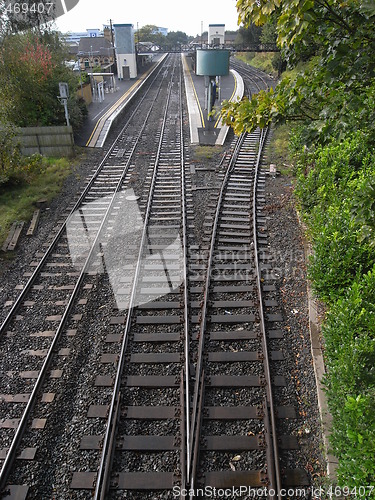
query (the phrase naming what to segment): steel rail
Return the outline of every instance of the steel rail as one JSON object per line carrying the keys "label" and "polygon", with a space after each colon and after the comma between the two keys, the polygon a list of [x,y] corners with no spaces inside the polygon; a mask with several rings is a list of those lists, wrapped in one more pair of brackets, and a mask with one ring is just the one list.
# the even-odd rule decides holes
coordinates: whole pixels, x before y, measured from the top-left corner
{"label": "steel rail", "polygon": [[[260,271],[258,256],[257,233],[257,190],[260,164],[267,131],[262,131],[260,136],[258,152],[254,172],[253,197],[252,207],[255,266],[260,318],[260,326],[264,358],[264,367],[266,386],[265,422],[267,427],[271,429],[271,436],[266,436],[268,473],[270,482],[270,490],[275,490],[278,499],[281,488],[281,481],[276,430],[276,422],[272,392],[272,384],[270,372],[262,295]],[[222,200],[228,179],[244,140],[247,134],[243,134],[238,142],[233,156],[223,181],[215,214],[209,252],[204,300],[202,306],[196,374],[191,430],[191,444],[193,448],[191,468],[191,488],[195,489],[195,481],[197,472],[199,451],[199,439],[203,399],[202,395],[204,380],[203,356],[204,340],[207,319],[208,301],[208,295],[213,258],[213,254]],[[275,496],[268,497],[273,500]]]}
{"label": "steel rail", "polygon": [[261,133],[255,169],[255,173],[253,189],[253,204],[252,209],[253,223],[254,252],[256,279],[260,316],[260,326],[263,350],[263,362],[266,382],[267,404],[265,411],[267,411],[266,422],[270,416],[272,451],[267,446],[268,454],[267,472],[270,480],[270,486],[269,490],[275,490],[276,496],[269,496],[270,500],[276,498],[280,499],[281,485],[281,475],[278,448],[276,426],[276,418],[275,414],[272,390],[272,384],[265,323],[265,316],[263,304],[263,295],[261,281],[261,275],[258,254],[257,223],[257,191],[260,165],[265,141],[267,136],[268,129],[263,129]]}
{"label": "steel rail", "polygon": [[228,179],[236,161],[246,134],[242,134],[237,141],[229,164],[226,171],[221,187],[216,208],[212,231],[209,251],[209,255],[206,273],[206,279],[204,285],[204,296],[202,305],[198,346],[198,354],[195,378],[194,397],[193,402],[191,423],[190,430],[190,437],[189,448],[191,449],[190,460],[188,463],[189,476],[191,479],[191,487],[194,488],[194,484],[196,473],[197,458],[199,446],[199,435],[197,429],[199,425],[199,416],[201,412],[199,408],[199,401],[202,401],[199,395],[203,377],[203,358],[204,340],[207,320],[209,289],[211,282],[211,274],[213,262],[214,249],[218,224],[219,220],[221,206]]}
{"label": "steel rail", "polygon": [[121,381],[125,363],[125,357],[135,304],[137,284],[139,279],[142,256],[148,235],[148,224],[150,217],[158,170],[159,159],[161,155],[168,114],[168,107],[172,92],[172,85],[174,74],[173,70],[164,113],[163,117],[162,130],[156,155],[150,189],[150,195],[148,199],[143,228],[138,255],[129,302],[128,312],[126,320],[119,359],[119,363],[114,383],[114,387],[108,415],[106,432],[103,441],[102,453],[96,481],[94,496],[94,500],[105,500],[109,486],[109,481],[113,450],[112,444],[114,441],[117,429],[117,420],[116,416],[120,404],[121,394]]}
{"label": "steel rail", "polygon": [[186,202],[187,201],[185,180],[186,176],[184,149],[183,124],[182,88],[182,76],[180,72],[180,92],[179,96],[180,102],[180,123],[181,161],[181,167],[182,171],[181,175],[182,223],[183,268],[183,284],[184,306],[184,313],[185,365],[185,424],[186,428],[185,433],[186,462],[182,479],[182,488],[185,488],[185,480],[188,484],[190,480],[189,471],[186,466],[190,461],[190,457],[191,451],[189,445],[190,439],[189,435],[190,429],[190,387],[189,346],[189,332],[190,328],[189,311],[188,269],[188,236]]}
{"label": "steel rail", "polygon": [[[121,136],[130,125],[131,121],[138,111],[143,102],[147,96],[147,92],[145,92],[138,104],[126,123],[117,136],[114,142],[108,151],[89,181],[87,185],[64,222],[50,245],[43,256],[14,303],[0,327],[0,335],[2,335],[17,312],[21,304],[22,303],[32,287],[46,262],[52,253],[65,230],[68,222],[73,213],[81,206],[85,198],[98,176],[102,171],[110,155],[120,139]],[[160,68],[150,84],[151,86],[159,75],[165,62],[164,60]]]}
{"label": "steel rail", "polygon": [[[257,188],[261,159],[264,146],[268,132],[268,128],[264,128],[261,133],[255,169],[255,173],[253,191],[253,205],[252,209],[253,219],[254,249],[256,277],[260,316],[260,326],[264,356],[263,361],[265,373],[267,396],[264,404],[265,420],[271,430],[271,436],[266,435],[268,473],[271,477],[270,490],[276,491],[276,496],[270,496],[271,500],[275,498],[280,499],[281,485],[281,474],[277,440],[276,419],[274,407],[270,369],[265,322],[264,318],[263,297],[258,252],[257,223]],[[244,69],[242,65],[237,65],[238,70],[243,73],[261,90],[259,83],[253,78],[255,77],[261,80],[268,90],[269,84],[262,75],[250,66]]]}
{"label": "steel rail", "polygon": [[262,81],[266,89],[269,89],[270,85],[261,71],[250,65],[247,65],[247,67],[245,67],[241,64],[236,61],[231,61],[231,65],[237,70],[241,73],[245,74],[246,75],[251,79],[253,79],[253,83],[257,86],[259,90],[263,90],[262,89],[259,85],[254,79],[255,78]]}
{"label": "steel rail", "polygon": [[[144,130],[152,110],[152,105],[148,112],[141,130],[138,135],[128,160],[108,206],[90,250],[71,295],[54,337],[39,373],[39,374],[22,415],[19,424],[8,451],[0,472],[0,493],[6,486],[6,482],[11,471],[17,452],[19,446],[28,423],[27,422],[45,378],[55,350],[74,304],[74,302],[80,290],[84,277],[89,267],[94,250],[107,220],[117,194],[120,190],[128,170],[137,145],[142,136]],[[160,91],[162,82],[154,99],[155,103]]]}

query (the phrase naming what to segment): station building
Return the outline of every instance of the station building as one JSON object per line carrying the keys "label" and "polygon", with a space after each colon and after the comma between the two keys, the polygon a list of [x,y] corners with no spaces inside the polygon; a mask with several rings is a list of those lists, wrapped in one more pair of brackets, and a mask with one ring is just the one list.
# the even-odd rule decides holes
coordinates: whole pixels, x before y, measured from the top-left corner
{"label": "station building", "polygon": [[137,71],[136,54],[134,36],[134,28],[133,24],[113,24],[114,31],[116,56],[118,78],[121,80],[126,80],[137,77]]}
{"label": "station building", "polygon": [[111,71],[114,63],[114,49],[110,40],[104,36],[92,38],[88,37],[81,38],[79,43],[77,55],[78,57],[81,70],[91,71],[95,68],[101,67],[101,71]]}
{"label": "station building", "polygon": [[209,24],[208,35],[208,42],[209,46],[214,47],[216,47],[223,46],[225,42],[225,24]]}

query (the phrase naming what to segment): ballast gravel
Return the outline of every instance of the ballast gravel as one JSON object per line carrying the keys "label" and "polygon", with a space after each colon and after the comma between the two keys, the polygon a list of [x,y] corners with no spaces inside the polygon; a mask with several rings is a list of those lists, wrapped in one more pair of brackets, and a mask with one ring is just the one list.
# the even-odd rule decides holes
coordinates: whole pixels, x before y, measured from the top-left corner
{"label": "ballast gravel", "polygon": [[[282,372],[288,371],[290,381],[295,389],[293,397],[281,390],[276,396],[280,403],[295,405],[298,410],[298,418],[281,424],[286,433],[292,432],[303,446],[300,454],[285,452],[283,456],[291,466],[301,467],[309,472],[311,481],[318,483],[325,474],[325,463],[322,455],[320,419],[317,404],[315,379],[312,363],[309,330],[306,266],[303,247],[303,237],[293,203],[293,189],[291,179],[287,176],[267,176],[266,183],[264,214],[267,218],[269,245],[273,249],[271,263],[276,279],[276,298],[283,317],[282,329],[286,333],[282,341],[273,341],[272,349],[283,349],[288,351],[288,356],[282,367]],[[42,213],[37,233],[31,238],[22,235],[18,248],[12,260],[1,259],[0,276],[0,320],[4,319],[10,305],[3,306],[17,297],[20,286],[26,283],[30,264],[50,239],[63,215],[67,214],[104,155],[101,150],[86,150],[82,161],[75,165],[72,174],[66,181],[60,195]],[[195,243],[205,244],[207,234],[204,229],[205,216],[218,191],[218,165],[223,152],[215,147],[210,153],[198,147],[192,147],[188,159],[190,165],[206,169],[191,175],[194,186],[207,188],[194,191],[192,197],[195,214],[193,230]],[[82,407],[82,401],[85,395],[83,390],[80,394],[70,394],[71,400],[67,403],[68,414],[72,416],[69,427],[63,426],[54,416],[56,430],[50,444],[59,446],[59,434],[69,438],[72,449],[77,449],[77,436],[82,434],[81,429],[80,414],[75,412],[74,406]],[[48,492],[46,498],[50,498],[51,487],[58,487],[61,499],[70,498],[68,470],[74,467],[73,462],[53,478],[57,485],[52,485],[47,477],[40,482],[41,490]],[[102,431],[102,424],[93,420],[88,424],[85,415],[81,414],[88,434]],[[147,399],[136,388],[126,394],[139,404],[147,404]],[[164,392],[165,404],[170,404],[176,396],[173,390]],[[103,312],[103,322],[113,313],[110,308]],[[54,458],[52,450],[46,458],[53,463]],[[51,382],[50,391],[59,383],[55,380]],[[79,357],[76,361],[77,366],[86,360]],[[90,498],[80,493],[73,498]],[[158,498],[170,498],[162,492]],[[116,498],[134,498],[130,494]],[[241,401],[241,391],[239,391],[237,403]],[[88,451],[86,463],[90,463],[90,455]],[[30,483],[36,482],[31,473]],[[10,363],[12,354],[6,353]],[[145,493],[144,498],[154,498]],[[96,333],[100,336],[100,324]],[[89,343],[91,339],[85,338],[84,342]],[[170,458],[166,455],[166,465]],[[221,396],[226,397],[224,390]]]}

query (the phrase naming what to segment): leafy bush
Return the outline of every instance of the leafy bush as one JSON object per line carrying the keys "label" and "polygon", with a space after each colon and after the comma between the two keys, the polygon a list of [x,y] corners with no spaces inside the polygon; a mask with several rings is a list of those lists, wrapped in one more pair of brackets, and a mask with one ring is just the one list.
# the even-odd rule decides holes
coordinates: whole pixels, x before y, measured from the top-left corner
{"label": "leafy bush", "polygon": [[[364,175],[370,174],[374,166],[375,156],[369,149],[367,142],[368,136],[363,132],[357,132],[351,137],[343,141],[320,147],[308,154],[304,151],[298,154],[297,163],[297,178],[296,193],[304,213],[310,214],[316,206],[324,210],[329,204],[334,203],[337,197],[343,198],[350,182]],[[294,138],[298,145],[298,138]],[[349,189],[354,189],[352,184]]]}
{"label": "leafy bush", "polygon": [[[297,154],[297,179],[295,192],[311,237],[314,251],[309,268],[309,275],[317,295],[330,306],[322,332],[325,343],[325,359],[327,371],[325,379],[328,404],[333,417],[330,444],[339,461],[338,478],[340,483],[351,488],[375,484],[375,259],[375,201],[375,153],[373,149],[371,133],[361,130],[344,140],[309,150],[303,147],[304,131],[293,135],[292,147]],[[375,493],[366,492],[365,498],[375,498]]]}
{"label": "leafy bush", "polygon": [[359,240],[361,242],[367,242],[371,247],[375,247],[375,176],[365,178],[359,187],[353,200],[352,213],[352,218],[361,226]]}
{"label": "leafy bush", "polygon": [[14,135],[13,128],[8,124],[0,124],[0,184],[6,182],[7,182],[7,174],[10,169],[11,171],[13,167],[18,164],[20,158],[20,154],[19,147],[15,144],[14,139]]}
{"label": "leafy bush", "polygon": [[357,277],[371,270],[375,262],[375,249],[367,240],[360,244],[363,222],[353,215],[358,198],[362,199],[363,185],[372,174],[375,164],[375,155],[368,147],[365,133],[357,132],[354,136],[339,143],[328,146],[321,146],[311,153],[301,152],[298,161],[298,177],[295,191],[312,237],[314,251],[309,272],[315,290],[320,298],[327,303],[332,303],[339,298]]}
{"label": "leafy bush", "polygon": [[46,163],[42,156],[38,154],[27,157],[21,155],[19,146],[16,142],[13,130],[9,125],[2,125],[0,128],[0,190],[1,190],[12,185],[27,183],[29,184],[36,176],[44,171],[46,167]]}
{"label": "leafy bush", "polygon": [[[347,486],[375,485],[375,406],[375,268],[362,278],[354,282],[343,298],[338,300],[329,312],[323,331],[326,344],[326,357],[327,375],[325,380],[330,410],[333,417],[333,429],[330,441],[334,452],[339,459],[338,475]],[[365,498],[375,498],[375,496]]]}
{"label": "leafy bush", "polygon": [[310,262],[309,271],[309,276],[312,280],[314,289],[319,297],[327,303],[332,304],[345,293],[346,289],[351,286],[356,278],[371,269],[375,262],[375,252],[368,244],[358,245],[358,239],[360,230],[351,217],[350,207],[350,201],[338,201],[334,204],[328,205],[324,213],[320,212],[314,215],[314,219],[312,231],[314,235],[313,248],[313,255]]}
{"label": "leafy bush", "polygon": [[0,46],[0,100],[12,104],[7,106],[6,113],[7,120],[20,127],[66,125],[64,109],[57,98],[59,91],[59,82],[67,82],[70,90],[70,96],[68,104],[73,128],[78,129],[82,123],[83,115],[82,105],[77,103],[75,92],[80,78],[64,65],[65,54],[63,46],[59,39],[58,34],[26,32],[5,37]]}
{"label": "leafy bush", "polygon": [[27,157],[19,155],[17,163],[13,160],[11,164],[0,173],[0,191],[7,187],[22,184],[30,184],[38,174],[43,173],[46,168],[46,163],[44,158],[38,154],[34,154],[31,156]]}

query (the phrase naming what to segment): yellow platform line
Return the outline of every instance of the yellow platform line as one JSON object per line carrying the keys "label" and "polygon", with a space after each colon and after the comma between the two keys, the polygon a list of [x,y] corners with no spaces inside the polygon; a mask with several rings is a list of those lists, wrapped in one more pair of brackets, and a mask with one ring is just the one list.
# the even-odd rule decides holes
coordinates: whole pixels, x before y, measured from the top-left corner
{"label": "yellow platform line", "polygon": [[137,81],[126,93],[122,95],[122,97],[118,99],[106,113],[102,115],[96,123],[94,128],[85,146],[89,146],[90,143],[101,122],[103,122],[102,126],[99,128],[98,133],[95,138],[95,143],[98,138],[103,127],[105,122],[108,118],[117,108],[130,94],[139,84],[141,80],[137,80]]}
{"label": "yellow platform line", "polygon": [[[129,96],[147,77],[154,67],[152,67],[134,83],[130,89],[118,99],[106,113],[102,115],[96,123],[94,128],[86,144],[86,148],[90,146],[90,142],[93,141],[95,145],[106,121],[109,117]],[[102,125],[99,127],[100,123]]]}

